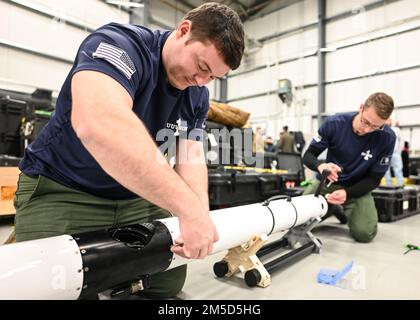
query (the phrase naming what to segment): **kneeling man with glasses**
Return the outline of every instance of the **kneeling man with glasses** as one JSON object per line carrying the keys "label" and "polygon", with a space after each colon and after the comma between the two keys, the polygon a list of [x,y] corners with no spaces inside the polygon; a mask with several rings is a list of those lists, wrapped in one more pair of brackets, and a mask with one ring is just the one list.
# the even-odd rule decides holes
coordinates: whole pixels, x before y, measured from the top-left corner
{"label": "kneeling man with glasses", "polygon": [[[310,169],[318,172],[316,181],[305,190],[305,194],[314,193],[319,184],[320,174],[324,169],[330,172],[328,178],[330,182],[323,191],[329,204],[333,205],[342,205],[342,212],[335,210],[337,218],[343,223],[348,223],[350,233],[355,240],[361,242],[370,242],[377,233],[377,225],[378,217],[371,191],[377,187],[389,166],[396,139],[395,133],[384,123],[392,114],[394,107],[393,99],[387,94],[380,92],[369,96],[365,103],[361,104],[358,112],[341,113],[328,117],[318,131],[318,135],[313,139],[303,158],[304,164]],[[318,156],[327,148],[326,161],[318,160]],[[337,206],[331,206],[331,208],[337,209]]]}

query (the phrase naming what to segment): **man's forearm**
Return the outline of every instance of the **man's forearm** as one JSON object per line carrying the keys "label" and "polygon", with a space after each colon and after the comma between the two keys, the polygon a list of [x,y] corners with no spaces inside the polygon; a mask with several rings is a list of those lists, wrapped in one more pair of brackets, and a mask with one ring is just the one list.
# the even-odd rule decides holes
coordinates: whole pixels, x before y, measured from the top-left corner
{"label": "man's forearm", "polygon": [[200,165],[184,165],[186,164],[180,166],[176,166],[176,171],[184,181],[196,195],[200,200],[204,207],[208,209],[209,208],[208,189],[208,180],[207,167]]}
{"label": "man's forearm", "polygon": [[[177,163],[174,169],[200,200],[206,210],[209,208],[208,192],[208,174],[207,167],[205,163],[204,154],[202,143],[187,141],[181,141],[187,149],[177,148]],[[181,155],[182,152],[186,152],[187,157]]]}
{"label": "man's forearm", "polygon": [[310,169],[314,171],[318,171],[318,166],[323,163],[325,162],[317,159],[319,158],[317,158],[322,151],[320,151],[317,149],[311,146],[309,146],[302,159],[304,164]]}
{"label": "man's forearm", "polygon": [[382,174],[372,174],[365,177],[361,180],[349,187],[345,188],[347,194],[347,198],[357,198],[362,196],[373,190],[378,187],[382,178]]}

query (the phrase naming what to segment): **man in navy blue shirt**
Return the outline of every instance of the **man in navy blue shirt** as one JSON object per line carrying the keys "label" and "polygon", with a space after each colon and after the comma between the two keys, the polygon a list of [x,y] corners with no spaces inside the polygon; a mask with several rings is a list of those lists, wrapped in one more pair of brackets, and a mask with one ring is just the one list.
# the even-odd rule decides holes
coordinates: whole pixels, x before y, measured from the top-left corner
{"label": "man in navy blue shirt", "polygon": [[[369,96],[365,103],[361,104],[358,112],[343,113],[328,117],[325,122],[318,130],[318,135],[312,141],[303,158],[304,164],[309,168],[318,172],[318,180],[323,170],[329,170],[328,180],[334,184],[328,183],[324,193],[329,203],[333,205],[342,205],[344,209],[344,220],[348,220],[350,232],[355,240],[361,242],[369,242],[374,238],[377,232],[377,225],[378,217],[371,191],[377,187],[389,166],[396,138],[394,132],[384,124],[392,113],[394,106],[393,99],[386,94],[378,92]],[[319,180],[305,190],[305,194],[314,193],[319,184]],[[325,149],[328,149],[326,162],[316,159]]]}
{"label": "man in navy blue shirt", "polygon": [[[111,23],[100,28],[87,37],[80,46],[73,65],[63,85],[57,100],[55,113],[38,138],[28,147],[20,164],[21,174],[15,201],[17,242],[62,234],[68,234],[133,223],[149,221],[174,215],[179,218],[181,235],[172,248],[173,252],[189,258],[203,258],[212,252],[214,242],[218,241],[218,233],[209,216],[207,185],[207,168],[205,164],[202,137],[209,106],[209,93],[204,86],[216,77],[222,77],[230,70],[239,66],[244,51],[244,32],[239,16],[229,7],[216,3],[207,3],[187,13],[174,32],[153,31],[140,26]],[[143,292],[150,297],[165,298],[178,294],[185,280],[187,267],[183,266],[151,277],[151,288]],[[169,165],[159,147],[169,138],[168,129],[171,136],[177,137],[178,147],[177,160],[174,169]]]}

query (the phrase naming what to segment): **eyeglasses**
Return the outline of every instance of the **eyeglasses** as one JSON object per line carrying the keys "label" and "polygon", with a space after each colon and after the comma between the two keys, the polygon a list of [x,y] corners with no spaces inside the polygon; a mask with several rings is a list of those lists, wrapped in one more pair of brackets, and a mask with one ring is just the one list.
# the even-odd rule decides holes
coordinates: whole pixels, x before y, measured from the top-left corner
{"label": "eyeglasses", "polygon": [[375,131],[380,131],[384,130],[385,124],[381,125],[382,126],[372,125],[371,122],[366,119],[363,115],[364,110],[365,110],[363,106],[363,109],[361,113],[360,122],[361,120],[361,125],[364,127],[368,127]]}

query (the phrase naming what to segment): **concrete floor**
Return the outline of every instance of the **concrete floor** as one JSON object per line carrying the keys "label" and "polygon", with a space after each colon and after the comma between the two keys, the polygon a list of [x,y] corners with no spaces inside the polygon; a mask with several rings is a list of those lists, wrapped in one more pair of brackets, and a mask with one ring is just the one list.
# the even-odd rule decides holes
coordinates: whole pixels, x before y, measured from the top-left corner
{"label": "concrete floor", "polygon": [[[314,235],[322,241],[323,245],[320,254],[312,254],[287,268],[275,272],[272,276],[272,284],[266,288],[248,288],[240,274],[232,278],[217,278],[213,273],[213,264],[223,257],[225,253],[219,253],[202,260],[190,262],[187,280],[183,290],[178,297],[182,299],[209,300],[215,299],[226,300],[234,299],[239,300],[262,299],[271,300],[304,299],[420,299],[420,251],[413,251],[404,255],[404,244],[410,243],[420,245],[420,214],[391,223],[380,223],[378,234],[372,243],[366,244],[357,243],[350,238],[347,226],[339,224],[337,220],[333,217],[326,220],[313,231]],[[316,278],[317,274],[321,268],[340,270],[350,261],[354,261],[354,267],[336,287],[317,283]],[[10,237],[13,227],[10,223],[4,223],[0,228],[0,244]],[[280,238],[282,234],[272,235],[272,240]]]}
{"label": "concrete floor", "polygon": [[0,245],[4,244],[11,241],[14,235],[14,228],[13,221],[2,219],[0,219]]}
{"label": "concrete floor", "polygon": [[[274,300],[299,299],[420,299],[420,251],[413,251],[404,255],[405,250],[404,245],[408,243],[420,245],[420,214],[391,223],[380,223],[378,235],[373,242],[367,244],[357,243],[350,238],[347,226],[339,224],[335,217],[328,218],[313,231],[314,235],[322,241],[323,245],[320,254],[312,254],[287,268],[276,272],[272,276],[272,281],[270,286],[266,288],[249,288],[245,283],[242,276],[237,275],[232,278],[217,278],[213,273],[213,264],[223,257],[224,253],[215,254],[203,260],[190,263],[187,280],[183,290],[179,296],[183,299],[209,300],[216,299],[228,300],[233,299],[238,300],[261,299]],[[354,261],[353,268],[336,287],[317,283],[316,278],[321,268],[340,270],[350,261]]]}

